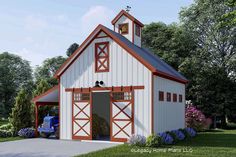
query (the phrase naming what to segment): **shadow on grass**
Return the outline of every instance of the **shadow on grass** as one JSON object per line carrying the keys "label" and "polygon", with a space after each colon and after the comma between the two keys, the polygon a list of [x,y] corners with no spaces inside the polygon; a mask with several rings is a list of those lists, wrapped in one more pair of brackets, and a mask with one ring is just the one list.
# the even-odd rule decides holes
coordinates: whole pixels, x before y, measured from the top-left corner
{"label": "shadow on grass", "polygon": [[176,144],[179,146],[183,146],[200,147],[232,147],[236,148],[236,134],[228,134],[220,133],[216,133],[214,134],[200,134],[196,137],[191,139],[187,139],[184,141],[182,141]]}

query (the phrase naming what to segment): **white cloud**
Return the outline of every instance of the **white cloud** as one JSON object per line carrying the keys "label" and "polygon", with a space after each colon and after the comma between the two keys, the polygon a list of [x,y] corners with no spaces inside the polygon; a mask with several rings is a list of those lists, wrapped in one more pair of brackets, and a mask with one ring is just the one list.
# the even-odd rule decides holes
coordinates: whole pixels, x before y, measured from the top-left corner
{"label": "white cloud", "polygon": [[83,32],[86,31],[86,32],[90,32],[99,24],[107,25],[111,22],[112,18],[111,18],[113,14],[114,14],[112,10],[104,6],[93,6],[82,16],[81,20],[82,24],[82,28]]}

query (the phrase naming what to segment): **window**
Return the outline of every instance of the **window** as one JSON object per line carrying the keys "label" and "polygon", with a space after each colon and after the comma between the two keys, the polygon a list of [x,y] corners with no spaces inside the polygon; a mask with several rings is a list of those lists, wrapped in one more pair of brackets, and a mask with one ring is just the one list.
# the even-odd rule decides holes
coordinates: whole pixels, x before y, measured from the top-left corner
{"label": "window", "polygon": [[177,94],[174,93],[173,96],[173,102],[177,102]]}
{"label": "window", "polygon": [[128,23],[124,23],[126,24],[120,24],[119,27],[119,33],[123,35],[128,34],[129,31],[128,27]]}
{"label": "window", "polygon": [[139,25],[135,24],[135,34],[140,37],[141,33],[140,32],[141,30]]}
{"label": "window", "polygon": [[179,102],[182,102],[183,100],[182,95],[179,95]]}
{"label": "window", "polygon": [[88,93],[74,93],[74,101],[80,102],[81,101],[89,101],[90,99],[90,94]]}
{"label": "window", "polygon": [[159,101],[164,101],[164,92],[163,91],[159,91]]}
{"label": "window", "polygon": [[112,93],[112,96],[114,100],[131,100],[132,98],[132,93],[130,92],[116,92]]}
{"label": "window", "polygon": [[171,100],[171,93],[167,92],[167,101],[170,102]]}
{"label": "window", "polygon": [[99,43],[96,43],[95,46],[95,72],[109,72],[109,42],[103,42]]}

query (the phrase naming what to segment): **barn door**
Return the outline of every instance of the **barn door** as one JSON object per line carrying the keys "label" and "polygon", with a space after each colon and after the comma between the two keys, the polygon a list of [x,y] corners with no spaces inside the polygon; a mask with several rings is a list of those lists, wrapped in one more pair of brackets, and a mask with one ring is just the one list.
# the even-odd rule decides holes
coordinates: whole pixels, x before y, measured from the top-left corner
{"label": "barn door", "polygon": [[134,133],[134,114],[133,116],[134,110],[134,105],[133,91],[130,91],[126,92],[111,92],[111,140],[114,141],[126,142],[129,137]]}
{"label": "barn door", "polygon": [[83,139],[87,140],[91,140],[92,139],[91,122],[91,106],[90,97],[90,93],[76,92],[74,94],[73,92],[72,111],[72,139],[78,139],[83,140]]}

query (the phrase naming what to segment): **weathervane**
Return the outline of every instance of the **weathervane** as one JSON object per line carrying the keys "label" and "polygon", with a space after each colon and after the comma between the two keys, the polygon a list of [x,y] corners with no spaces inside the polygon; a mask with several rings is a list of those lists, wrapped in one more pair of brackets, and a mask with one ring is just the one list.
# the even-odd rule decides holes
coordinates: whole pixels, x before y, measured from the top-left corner
{"label": "weathervane", "polygon": [[131,7],[127,5],[125,9],[127,13],[128,11],[128,14],[131,9]]}

